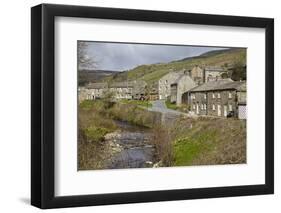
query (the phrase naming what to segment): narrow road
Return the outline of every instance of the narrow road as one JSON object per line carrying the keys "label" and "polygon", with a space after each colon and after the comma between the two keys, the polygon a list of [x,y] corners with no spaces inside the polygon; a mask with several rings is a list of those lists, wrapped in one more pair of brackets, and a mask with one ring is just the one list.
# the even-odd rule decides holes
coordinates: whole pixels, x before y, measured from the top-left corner
{"label": "narrow road", "polygon": [[152,103],[152,107],[148,110],[153,111],[164,113],[171,113],[175,115],[187,115],[187,113],[180,112],[175,110],[169,109],[167,107],[164,100],[158,100],[150,102]]}
{"label": "narrow road", "polygon": [[162,114],[162,122],[167,123],[167,122],[176,120],[178,118],[183,115],[184,116],[190,116],[186,113],[180,112],[175,110],[169,109],[167,107],[164,100],[157,100],[152,102],[152,107],[147,110],[152,111],[163,113]]}

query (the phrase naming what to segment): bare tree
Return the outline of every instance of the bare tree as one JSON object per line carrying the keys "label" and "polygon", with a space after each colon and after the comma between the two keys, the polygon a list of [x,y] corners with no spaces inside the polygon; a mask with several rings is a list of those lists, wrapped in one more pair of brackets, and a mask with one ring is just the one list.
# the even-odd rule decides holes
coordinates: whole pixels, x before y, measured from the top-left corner
{"label": "bare tree", "polygon": [[93,56],[89,56],[88,51],[89,44],[86,42],[82,41],[78,41],[78,65],[79,69],[91,69],[96,68],[97,64],[97,62]]}

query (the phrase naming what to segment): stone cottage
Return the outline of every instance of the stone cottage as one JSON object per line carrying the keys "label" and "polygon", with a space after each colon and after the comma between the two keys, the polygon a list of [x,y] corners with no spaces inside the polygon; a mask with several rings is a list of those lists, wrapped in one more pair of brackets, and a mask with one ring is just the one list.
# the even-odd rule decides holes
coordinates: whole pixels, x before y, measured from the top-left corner
{"label": "stone cottage", "polygon": [[[213,116],[226,117],[231,114],[236,117],[240,117],[242,119],[246,119],[245,109],[246,103],[246,82],[234,81],[230,79],[221,79],[223,80],[211,81],[207,82],[194,88],[183,94],[183,101],[189,104],[193,113],[199,115],[206,115]],[[243,115],[240,113],[244,113]]]}
{"label": "stone cottage", "polygon": [[182,94],[186,92],[192,88],[193,88],[197,85],[188,74],[189,73],[185,73],[181,75],[171,84],[171,93],[170,100],[172,103],[176,103],[176,105],[181,105],[182,103]]}
{"label": "stone cottage", "polygon": [[174,83],[182,74],[183,73],[172,71],[170,72],[159,79],[158,84],[158,91],[159,99],[162,100],[166,100],[171,94],[171,89],[170,85]]}

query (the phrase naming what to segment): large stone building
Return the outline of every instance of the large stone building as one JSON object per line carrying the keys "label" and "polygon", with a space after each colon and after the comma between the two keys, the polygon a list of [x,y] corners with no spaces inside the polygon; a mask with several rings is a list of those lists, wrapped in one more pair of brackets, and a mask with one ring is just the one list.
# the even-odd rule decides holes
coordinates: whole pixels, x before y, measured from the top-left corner
{"label": "large stone building", "polygon": [[222,117],[226,117],[231,114],[236,117],[238,117],[241,119],[246,119],[246,82],[234,81],[230,79],[221,79],[223,80],[211,81],[205,83],[194,88],[183,94],[182,100],[190,105],[190,109],[194,114],[201,115],[217,116]]}
{"label": "large stone building", "polygon": [[171,94],[170,99],[171,103],[176,103],[176,105],[181,105],[182,103],[182,94],[186,92],[192,88],[193,88],[197,85],[191,78],[188,74],[189,73],[185,73],[181,75],[171,84]]}
{"label": "large stone building", "polygon": [[170,72],[159,79],[158,84],[158,91],[159,99],[162,100],[166,100],[171,94],[171,84],[173,84],[182,74],[183,73],[179,72],[172,71]]}

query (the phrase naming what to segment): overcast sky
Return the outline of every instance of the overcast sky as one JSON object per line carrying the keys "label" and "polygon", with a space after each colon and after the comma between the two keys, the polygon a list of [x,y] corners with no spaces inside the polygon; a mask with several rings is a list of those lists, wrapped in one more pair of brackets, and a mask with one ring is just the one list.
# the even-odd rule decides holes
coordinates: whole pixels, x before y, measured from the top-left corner
{"label": "overcast sky", "polygon": [[131,69],[139,65],[170,62],[170,61],[177,60],[187,57],[196,56],[209,51],[214,50],[225,49],[223,48],[206,47],[190,46],[182,46],[162,45],[140,44],[119,43],[99,42],[86,42],[89,44],[87,53],[89,57],[94,57],[97,62],[97,66],[96,69],[105,70],[112,70],[121,71]]}

